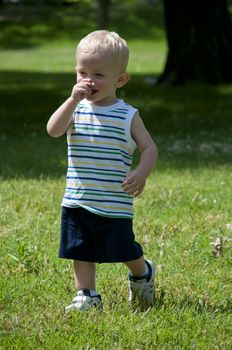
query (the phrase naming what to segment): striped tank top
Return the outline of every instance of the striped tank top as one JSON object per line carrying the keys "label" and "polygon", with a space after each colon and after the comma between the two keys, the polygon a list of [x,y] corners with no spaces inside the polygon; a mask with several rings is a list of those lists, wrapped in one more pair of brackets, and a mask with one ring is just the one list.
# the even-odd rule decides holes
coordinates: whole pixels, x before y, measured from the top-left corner
{"label": "striped tank top", "polygon": [[87,100],[82,100],[77,106],[73,118],[73,122],[67,133],[68,153],[68,167],[66,181],[66,188],[63,200],[62,205],[66,207],[82,207],[96,214],[109,217],[128,218],[133,218],[133,196],[129,195],[122,190],[122,183],[131,169],[132,161],[132,156],[136,146],[130,131],[132,120],[136,110],[122,100],[118,100],[116,104],[109,106],[98,106],[88,102]]}

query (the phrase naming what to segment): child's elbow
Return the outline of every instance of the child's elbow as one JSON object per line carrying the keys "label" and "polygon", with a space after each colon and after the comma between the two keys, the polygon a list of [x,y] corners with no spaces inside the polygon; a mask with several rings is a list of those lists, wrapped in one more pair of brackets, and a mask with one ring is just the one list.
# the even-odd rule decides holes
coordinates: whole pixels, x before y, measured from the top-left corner
{"label": "child's elbow", "polygon": [[55,133],[54,134],[53,130],[48,127],[47,128],[47,132],[49,136],[53,137],[57,137]]}
{"label": "child's elbow", "polygon": [[157,145],[153,142],[151,146],[152,159],[153,158],[154,160],[154,162],[155,164],[158,158],[158,150]]}
{"label": "child's elbow", "polygon": [[48,123],[46,129],[49,136],[56,138],[62,136],[62,133],[58,132],[58,130],[57,130]]}

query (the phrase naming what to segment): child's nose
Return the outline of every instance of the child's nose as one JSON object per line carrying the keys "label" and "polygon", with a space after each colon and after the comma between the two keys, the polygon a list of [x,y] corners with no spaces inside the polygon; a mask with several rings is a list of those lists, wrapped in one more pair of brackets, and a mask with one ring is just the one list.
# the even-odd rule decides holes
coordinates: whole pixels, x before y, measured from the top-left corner
{"label": "child's nose", "polygon": [[92,85],[96,84],[95,83],[95,82],[94,78],[90,77],[88,77],[87,80],[87,82],[91,84]]}
{"label": "child's nose", "polygon": [[89,83],[93,83],[94,81],[92,77],[88,77],[87,80]]}

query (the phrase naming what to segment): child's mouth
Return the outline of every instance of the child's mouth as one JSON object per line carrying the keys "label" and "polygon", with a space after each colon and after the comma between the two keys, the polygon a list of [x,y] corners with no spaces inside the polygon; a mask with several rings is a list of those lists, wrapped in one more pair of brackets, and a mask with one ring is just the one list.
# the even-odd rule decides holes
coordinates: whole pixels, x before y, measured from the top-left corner
{"label": "child's mouth", "polygon": [[90,96],[91,95],[92,95],[96,93],[98,91],[94,89],[92,89],[91,92]]}

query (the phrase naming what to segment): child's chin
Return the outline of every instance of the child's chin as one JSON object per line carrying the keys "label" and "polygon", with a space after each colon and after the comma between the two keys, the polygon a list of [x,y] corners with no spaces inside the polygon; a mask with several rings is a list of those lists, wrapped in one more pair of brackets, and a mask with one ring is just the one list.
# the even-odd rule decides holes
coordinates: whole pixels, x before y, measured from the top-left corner
{"label": "child's chin", "polygon": [[95,99],[91,96],[89,96],[85,98],[88,99],[86,100],[93,102],[94,100]]}
{"label": "child's chin", "polygon": [[93,102],[97,101],[99,99],[95,96],[93,95],[89,95],[91,96],[86,97],[87,100]]}

